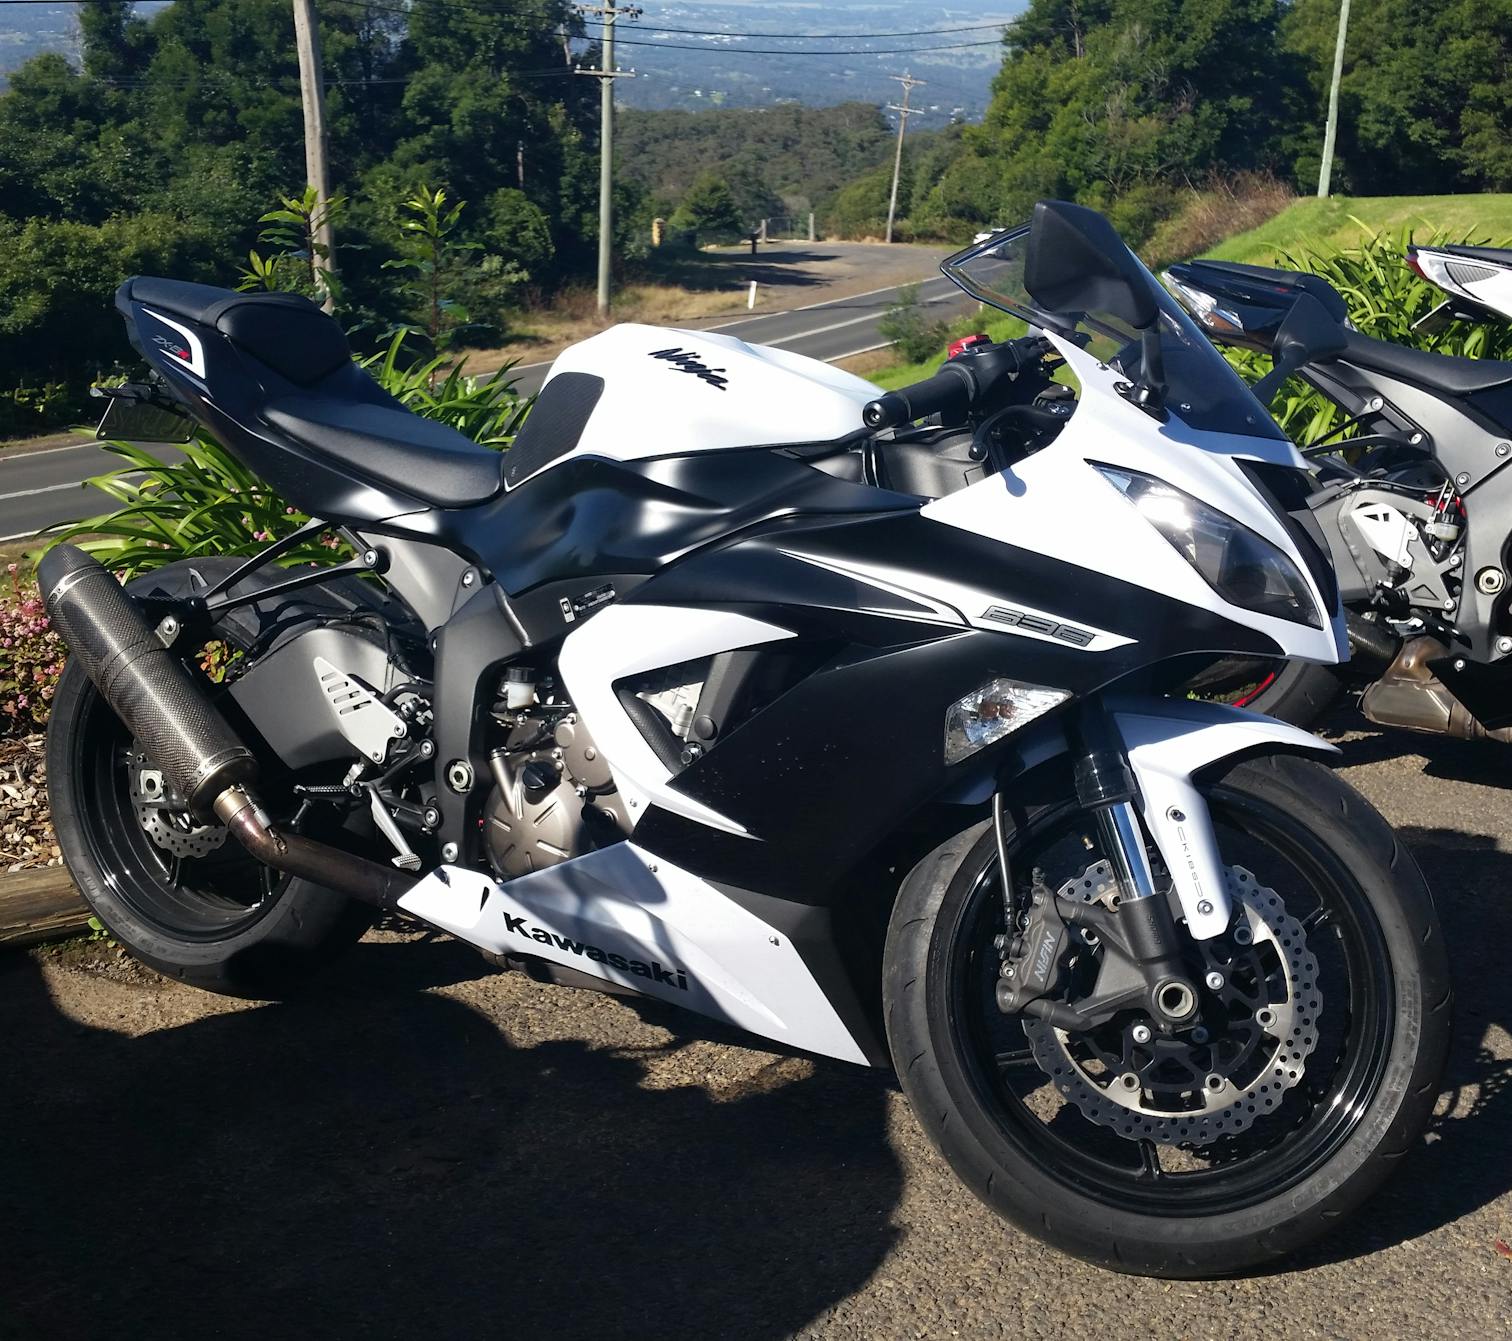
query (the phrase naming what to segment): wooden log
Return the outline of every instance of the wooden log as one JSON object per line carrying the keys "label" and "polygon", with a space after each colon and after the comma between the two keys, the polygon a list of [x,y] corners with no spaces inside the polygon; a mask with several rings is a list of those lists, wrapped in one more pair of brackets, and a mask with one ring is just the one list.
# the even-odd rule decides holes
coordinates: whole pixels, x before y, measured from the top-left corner
{"label": "wooden log", "polygon": [[65,867],[53,866],[0,874],[0,947],[18,947],[72,935],[86,929],[90,913]]}

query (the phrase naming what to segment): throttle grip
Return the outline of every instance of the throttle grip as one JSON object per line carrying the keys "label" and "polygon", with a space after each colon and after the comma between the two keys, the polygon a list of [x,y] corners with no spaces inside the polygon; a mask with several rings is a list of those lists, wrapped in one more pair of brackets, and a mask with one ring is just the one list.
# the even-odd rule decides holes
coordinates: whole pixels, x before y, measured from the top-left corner
{"label": "throttle grip", "polygon": [[879,430],[913,422],[933,414],[950,415],[954,413],[964,414],[969,407],[975,390],[975,379],[966,368],[954,363],[947,363],[933,376],[910,386],[887,393],[863,407],[863,421],[868,428]]}

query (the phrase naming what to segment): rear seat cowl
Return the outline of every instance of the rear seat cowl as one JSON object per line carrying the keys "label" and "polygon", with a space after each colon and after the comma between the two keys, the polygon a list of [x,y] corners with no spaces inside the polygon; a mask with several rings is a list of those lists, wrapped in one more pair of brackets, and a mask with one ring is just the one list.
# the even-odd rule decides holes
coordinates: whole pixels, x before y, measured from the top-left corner
{"label": "rear seat cowl", "polygon": [[134,302],[180,320],[212,328],[295,385],[309,387],[351,360],[351,350],[339,323],[306,298],[293,293],[241,293],[212,286],[139,275],[126,281],[118,292],[118,307],[125,301]]}

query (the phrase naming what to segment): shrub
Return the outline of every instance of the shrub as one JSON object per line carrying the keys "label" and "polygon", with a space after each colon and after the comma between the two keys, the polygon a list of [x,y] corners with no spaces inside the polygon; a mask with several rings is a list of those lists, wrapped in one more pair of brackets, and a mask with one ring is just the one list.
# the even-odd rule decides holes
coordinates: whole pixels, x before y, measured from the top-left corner
{"label": "shrub", "polygon": [[0,735],[26,734],[44,725],[66,652],[61,639],[51,627],[39,593],[31,576],[13,562],[7,565],[7,584],[0,588]]}
{"label": "shrub", "polygon": [[930,317],[920,300],[918,283],[899,288],[897,301],[890,306],[879,323],[878,329],[883,338],[893,343],[908,363],[923,362],[941,350],[948,334],[948,322]]}
{"label": "shrub", "polygon": [[1203,187],[1192,189],[1173,214],[1157,225],[1141,251],[1152,270],[1205,253],[1227,238],[1257,227],[1289,206],[1294,198],[1289,186],[1268,173],[1247,172],[1211,178]]}

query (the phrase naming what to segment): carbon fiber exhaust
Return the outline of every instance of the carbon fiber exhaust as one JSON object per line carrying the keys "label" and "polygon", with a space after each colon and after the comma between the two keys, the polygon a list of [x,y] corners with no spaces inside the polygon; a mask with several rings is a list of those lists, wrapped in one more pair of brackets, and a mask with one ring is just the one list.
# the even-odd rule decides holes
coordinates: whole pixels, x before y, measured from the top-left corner
{"label": "carbon fiber exhaust", "polygon": [[89,677],[172,788],[199,819],[223,822],[253,856],[273,868],[389,909],[414,881],[395,870],[275,827],[254,792],[259,775],[257,760],[146,620],[137,604],[103,566],[73,545],[57,545],[38,564],[38,582],[51,621]]}

